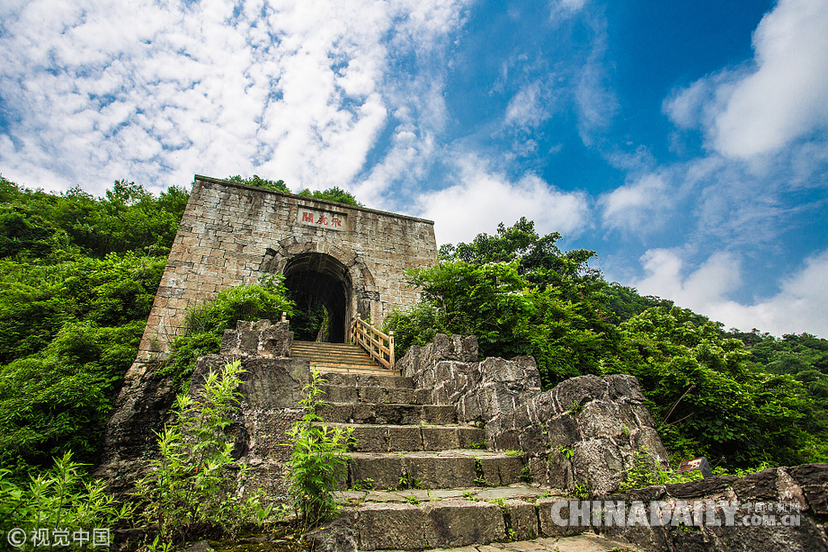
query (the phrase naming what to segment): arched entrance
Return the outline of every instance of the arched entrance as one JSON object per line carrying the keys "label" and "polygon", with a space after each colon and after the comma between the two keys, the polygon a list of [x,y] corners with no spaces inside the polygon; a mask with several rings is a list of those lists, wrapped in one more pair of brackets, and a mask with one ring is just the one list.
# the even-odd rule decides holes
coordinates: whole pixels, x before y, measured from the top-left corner
{"label": "arched entrance", "polygon": [[[347,328],[350,318],[351,295],[353,287],[348,269],[338,259],[323,253],[309,252],[294,256],[288,260],[282,271],[285,276],[285,286],[306,304],[301,305],[306,308],[321,304],[327,313],[327,329],[325,333],[327,342],[346,342]],[[313,340],[316,336],[304,336]]]}

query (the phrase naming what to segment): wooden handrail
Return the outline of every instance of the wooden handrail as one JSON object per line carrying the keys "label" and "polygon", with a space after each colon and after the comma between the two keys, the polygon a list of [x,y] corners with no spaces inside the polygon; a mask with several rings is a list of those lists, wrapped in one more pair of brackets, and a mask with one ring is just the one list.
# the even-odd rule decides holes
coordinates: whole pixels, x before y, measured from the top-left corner
{"label": "wooden handrail", "polygon": [[370,324],[362,320],[359,313],[351,324],[350,333],[350,339],[351,343],[360,345],[379,363],[389,369],[393,369],[395,364],[394,349],[394,333],[385,334]]}

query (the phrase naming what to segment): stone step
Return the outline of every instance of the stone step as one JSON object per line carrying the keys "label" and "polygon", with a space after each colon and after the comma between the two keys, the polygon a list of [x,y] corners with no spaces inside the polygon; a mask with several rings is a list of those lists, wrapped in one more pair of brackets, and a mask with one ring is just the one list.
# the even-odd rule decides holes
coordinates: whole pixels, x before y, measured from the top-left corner
{"label": "stone step", "polygon": [[410,378],[391,374],[388,370],[376,370],[370,373],[366,373],[348,372],[336,370],[321,371],[320,375],[327,381],[327,385],[341,386],[362,387],[378,387],[389,388],[414,389],[413,380]]}
{"label": "stone step", "polygon": [[479,428],[466,425],[400,425],[327,423],[329,427],[351,428],[353,440],[350,450],[356,452],[397,452],[420,451],[437,451],[476,448],[485,448],[485,431]]}
{"label": "stone step", "polygon": [[348,480],[342,484],[342,489],[395,489],[400,488],[423,489],[437,489],[463,487],[505,486],[524,482],[528,477],[528,471],[525,467],[522,456],[513,456],[498,452],[465,449],[439,452],[409,452],[404,454],[386,453],[349,453]]}
{"label": "stone step", "polygon": [[336,364],[310,363],[311,369],[321,373],[329,372],[357,374],[358,375],[370,375],[400,377],[400,371],[387,369],[376,365]]}
{"label": "stone step", "polygon": [[[581,535],[583,544],[591,543],[591,547],[580,549],[591,552],[606,551],[616,549],[637,550],[624,541],[608,539],[587,531],[587,527],[562,527],[552,521],[552,507],[556,502],[570,500],[562,496],[548,496],[551,490],[520,486],[511,486],[488,489],[464,488],[437,491],[421,490],[399,491],[395,493],[372,491],[340,493],[339,500],[347,504],[341,511],[343,517],[349,518],[353,526],[358,549],[362,551],[439,549],[478,545],[477,550],[466,548],[464,552],[494,551],[493,547],[479,546],[497,542],[497,549],[505,548],[508,541],[532,540],[536,544],[515,550],[556,550],[555,546],[566,538]],[[562,548],[558,550],[580,550],[577,548]]]}
{"label": "stone step", "polygon": [[590,532],[584,534],[565,537],[545,537],[534,539],[509,542],[498,542],[491,545],[473,546],[457,548],[441,548],[438,552],[579,552],[644,552],[644,550],[626,541]]}
{"label": "stone step", "polygon": [[323,364],[354,365],[362,365],[376,367],[378,366],[366,351],[357,345],[294,341],[291,348],[291,356],[297,358],[306,358],[310,360],[312,364],[316,363]]}
{"label": "stone step", "polygon": [[405,425],[428,424],[451,424],[458,423],[455,406],[447,405],[385,404],[357,403],[344,403],[330,401],[317,408],[317,412],[324,420],[329,422],[359,424],[386,424]]}
{"label": "stone step", "polygon": [[319,386],[325,393],[324,400],[333,403],[362,403],[385,404],[428,404],[431,399],[431,390],[391,387],[340,385],[323,384]]}
{"label": "stone step", "polygon": [[373,359],[367,356],[333,355],[315,355],[312,357],[301,357],[304,358],[308,358],[313,363],[343,364],[346,365],[363,365],[372,366],[376,368],[379,366]]}

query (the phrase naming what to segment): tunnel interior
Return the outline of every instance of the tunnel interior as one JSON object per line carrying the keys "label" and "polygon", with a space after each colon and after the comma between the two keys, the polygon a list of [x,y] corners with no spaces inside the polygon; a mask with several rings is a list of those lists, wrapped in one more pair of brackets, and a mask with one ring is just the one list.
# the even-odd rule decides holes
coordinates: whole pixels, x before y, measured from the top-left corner
{"label": "tunnel interior", "polygon": [[[311,306],[322,304],[327,312],[327,330],[320,333],[326,341],[342,343],[346,341],[352,285],[348,270],[341,262],[329,255],[318,253],[307,253],[296,256],[288,261],[283,271],[286,285],[298,302]],[[313,340],[316,336],[302,338]]]}

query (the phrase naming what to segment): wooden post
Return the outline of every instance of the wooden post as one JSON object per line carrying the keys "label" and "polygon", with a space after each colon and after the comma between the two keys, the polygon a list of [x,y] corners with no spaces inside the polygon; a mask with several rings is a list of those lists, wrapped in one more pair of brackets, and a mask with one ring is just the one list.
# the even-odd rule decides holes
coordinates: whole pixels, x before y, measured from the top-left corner
{"label": "wooden post", "polygon": [[394,332],[390,330],[389,335],[389,345],[390,355],[389,361],[390,365],[390,369],[394,369],[395,361],[394,342],[395,344],[394,337]]}

